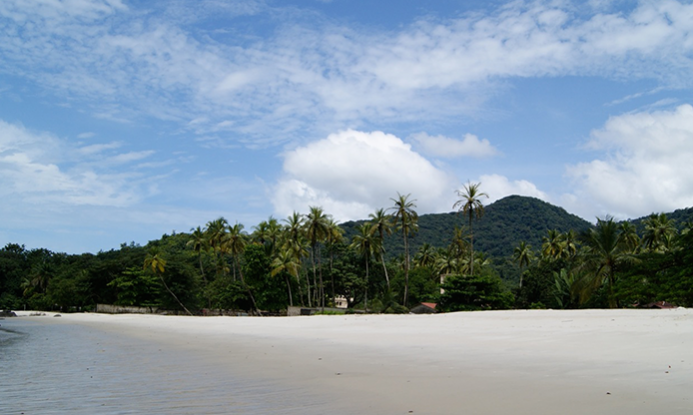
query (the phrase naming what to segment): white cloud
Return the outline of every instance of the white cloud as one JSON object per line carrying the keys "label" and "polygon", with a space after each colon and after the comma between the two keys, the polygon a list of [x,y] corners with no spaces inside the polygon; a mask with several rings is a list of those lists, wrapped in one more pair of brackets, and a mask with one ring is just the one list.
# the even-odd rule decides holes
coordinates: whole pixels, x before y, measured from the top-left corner
{"label": "white cloud", "polygon": [[[569,2],[513,1],[486,14],[467,14],[457,18],[420,20],[397,31],[367,31],[341,26],[320,18],[279,21],[270,36],[252,39],[236,34],[213,40],[188,23],[210,16],[236,16],[266,12],[278,19],[297,19],[298,8],[283,14],[252,1],[226,6],[224,2],[206,2],[196,10],[186,3],[159,2],[145,13],[126,7],[121,1],[83,0],[33,2],[7,0],[0,2],[0,19],[6,30],[0,34],[0,72],[28,78],[42,87],[82,100],[96,115],[124,121],[143,114],[185,125],[196,120],[193,130],[205,135],[219,123],[227,120],[230,129],[246,139],[268,145],[305,136],[304,130],[324,132],[375,120],[382,124],[404,121],[431,122],[479,114],[496,81],[510,78],[576,75],[634,79],[654,79],[671,86],[690,86],[693,67],[693,5],[674,1],[644,2],[626,11],[615,10],[606,2],[595,2],[590,15],[577,13],[580,7]],[[41,24],[31,22],[34,16],[41,16]]]}
{"label": "white cloud", "polygon": [[415,199],[418,212],[431,212],[450,211],[454,198],[455,179],[433,166],[430,162],[414,151],[398,137],[380,132],[364,132],[347,130],[288,152],[284,156],[284,176],[271,192],[276,215],[285,216],[293,211],[306,212],[309,206],[321,206],[338,220],[363,219],[378,208],[389,208],[396,193],[409,194]]}
{"label": "white cloud", "polygon": [[111,172],[106,169],[107,165],[117,164],[121,165],[148,157],[152,152],[133,152],[104,156],[103,151],[116,148],[120,145],[114,143],[75,148],[68,143],[46,133],[36,133],[28,130],[22,126],[8,123],[0,120],[0,180],[3,184],[0,192],[5,199],[5,206],[19,211],[28,204],[86,205],[99,206],[129,206],[144,196],[142,189],[142,177],[132,173]]}
{"label": "white cloud", "polygon": [[475,157],[479,158],[493,156],[498,154],[498,150],[490,144],[486,138],[481,140],[476,136],[472,134],[466,134],[462,140],[446,137],[441,135],[431,136],[423,132],[412,135],[412,138],[415,142],[417,147],[425,154],[436,157],[450,158],[463,157]]}
{"label": "white cloud", "polygon": [[686,206],[693,206],[693,118],[693,106],[683,105],[671,111],[641,112],[611,117],[602,128],[592,132],[592,138],[588,145],[590,149],[605,152],[603,157],[592,161],[569,166],[566,173],[577,185],[575,193],[565,195],[564,200],[584,216],[591,217],[609,214],[619,218],[639,217],[654,212],[669,211]]}
{"label": "white cloud", "polygon": [[537,198],[545,201],[550,202],[548,195],[540,190],[531,182],[524,180],[511,180],[504,176],[495,174],[483,175],[479,178],[480,190],[489,195],[488,204],[492,203],[507,196],[514,195],[528,196]]}

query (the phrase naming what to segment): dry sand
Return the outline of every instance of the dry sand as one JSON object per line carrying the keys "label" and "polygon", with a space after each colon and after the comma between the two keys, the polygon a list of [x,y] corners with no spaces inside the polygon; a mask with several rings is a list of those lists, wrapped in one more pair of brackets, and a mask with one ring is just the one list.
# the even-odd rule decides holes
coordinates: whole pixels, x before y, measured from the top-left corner
{"label": "dry sand", "polygon": [[335,414],[601,414],[693,414],[693,310],[679,308],[672,310],[568,310],[500,311],[427,315],[362,315],[271,318],[235,317],[199,317],[136,315],[63,314],[60,323],[78,323],[142,339],[209,359],[234,374],[283,386],[307,397],[319,396],[329,402]]}

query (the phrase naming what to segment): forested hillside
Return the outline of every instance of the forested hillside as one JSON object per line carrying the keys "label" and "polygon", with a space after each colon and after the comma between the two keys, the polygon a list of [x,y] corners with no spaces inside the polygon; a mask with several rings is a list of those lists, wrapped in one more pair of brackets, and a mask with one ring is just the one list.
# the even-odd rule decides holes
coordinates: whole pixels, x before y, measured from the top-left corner
{"label": "forested hillside", "polygon": [[[577,216],[569,213],[561,208],[535,198],[522,196],[510,196],[499,200],[485,207],[483,216],[473,222],[475,247],[489,257],[500,258],[511,256],[516,245],[523,241],[535,248],[539,248],[548,230],[555,229],[562,233],[572,229],[578,233],[589,228],[591,224]],[[435,247],[446,247],[452,239],[455,227],[468,228],[467,218],[460,213],[451,212],[438,214],[426,214],[419,217],[419,231],[411,239],[411,250],[415,251],[426,242]],[[386,239],[390,256],[397,256],[403,254],[403,243],[399,234],[395,234]],[[365,221],[341,223],[348,240],[356,233],[356,227]]]}

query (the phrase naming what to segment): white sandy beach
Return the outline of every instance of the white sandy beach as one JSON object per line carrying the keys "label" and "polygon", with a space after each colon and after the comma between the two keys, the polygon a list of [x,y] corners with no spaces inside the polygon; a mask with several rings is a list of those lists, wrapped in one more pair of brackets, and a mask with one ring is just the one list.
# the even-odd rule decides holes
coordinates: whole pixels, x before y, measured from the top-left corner
{"label": "white sandy beach", "polygon": [[162,347],[196,355],[251,379],[284,386],[307,397],[319,395],[332,403],[334,414],[366,413],[371,414],[647,414],[655,413],[693,414],[693,310],[681,309],[670,310],[558,310],[501,311],[428,315],[361,315],[270,318],[236,317],[200,317],[137,315],[65,314],[60,317],[25,317],[50,320],[56,324],[77,323],[157,343]]}

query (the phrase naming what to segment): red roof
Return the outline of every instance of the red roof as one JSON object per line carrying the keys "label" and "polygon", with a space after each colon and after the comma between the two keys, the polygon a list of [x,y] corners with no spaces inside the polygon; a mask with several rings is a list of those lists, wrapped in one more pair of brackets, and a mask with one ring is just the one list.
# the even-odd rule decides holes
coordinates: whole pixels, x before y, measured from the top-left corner
{"label": "red roof", "polygon": [[421,304],[432,309],[436,309],[437,304],[435,303],[426,302],[422,302]]}

